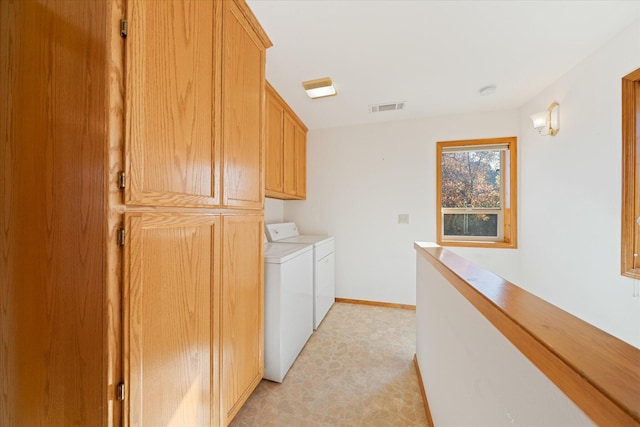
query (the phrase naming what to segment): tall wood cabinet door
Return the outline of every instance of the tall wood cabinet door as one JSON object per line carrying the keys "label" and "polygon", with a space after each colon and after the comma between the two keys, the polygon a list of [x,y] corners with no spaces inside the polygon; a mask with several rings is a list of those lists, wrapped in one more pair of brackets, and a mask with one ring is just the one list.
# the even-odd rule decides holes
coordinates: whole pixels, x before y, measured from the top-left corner
{"label": "tall wood cabinet door", "polygon": [[284,117],[283,134],[283,157],[284,171],[283,175],[284,187],[284,192],[289,195],[296,195],[296,130],[297,126],[294,120],[286,113]]}
{"label": "tall wood cabinet door", "polygon": [[266,94],[266,161],[265,170],[266,190],[281,192],[283,191],[283,145],[282,141],[283,135],[283,121],[284,109],[278,100],[267,89]]}
{"label": "tall wood cabinet door", "polygon": [[262,209],[264,196],[264,85],[265,47],[252,28],[244,15],[234,1],[223,1],[222,42],[222,103],[221,107],[222,121],[223,189],[223,202],[224,206],[253,209]]}
{"label": "tall wood cabinet door", "polygon": [[295,137],[296,143],[296,196],[302,199],[306,199],[306,133],[301,127],[296,127]]}
{"label": "tall wood cabinet door", "polygon": [[125,43],[126,57],[126,98],[125,139],[127,174],[126,203],[136,205],[185,206],[214,206],[219,204],[218,186],[219,174],[219,149],[214,138],[214,99],[216,95],[214,81],[214,3],[209,1],[191,0],[172,0],[158,1],[128,0],[127,5],[128,33]]}
{"label": "tall wood cabinet door", "polygon": [[254,215],[229,216],[223,216],[223,224],[221,322],[222,367],[221,398],[222,425],[227,425],[262,379],[264,368],[264,341],[263,228],[264,224],[262,216]]}
{"label": "tall wood cabinet door", "polygon": [[127,240],[125,244],[125,284],[123,305],[124,321],[124,372],[127,391],[124,410],[125,426],[216,426],[219,418],[218,370],[219,304],[220,216],[214,215],[147,213],[125,214]]}
{"label": "tall wood cabinet door", "polygon": [[105,234],[106,142],[108,138],[109,112],[106,88],[112,64],[107,62],[106,47],[110,41],[109,15],[114,2],[41,2],[0,0],[0,426],[79,426],[88,427],[105,426],[107,414],[113,407],[109,398],[106,369],[108,349],[105,342],[107,316],[104,257],[109,243]]}

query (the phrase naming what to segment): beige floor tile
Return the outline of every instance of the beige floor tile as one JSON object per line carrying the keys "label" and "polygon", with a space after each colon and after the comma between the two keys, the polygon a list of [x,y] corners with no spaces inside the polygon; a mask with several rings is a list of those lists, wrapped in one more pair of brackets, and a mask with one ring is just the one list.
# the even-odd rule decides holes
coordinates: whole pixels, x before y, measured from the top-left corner
{"label": "beige floor tile", "polygon": [[312,336],[281,384],[263,380],[233,421],[230,426],[316,427],[331,426],[426,426],[426,418],[413,361],[415,350],[415,311],[351,304],[335,303],[318,330]]}

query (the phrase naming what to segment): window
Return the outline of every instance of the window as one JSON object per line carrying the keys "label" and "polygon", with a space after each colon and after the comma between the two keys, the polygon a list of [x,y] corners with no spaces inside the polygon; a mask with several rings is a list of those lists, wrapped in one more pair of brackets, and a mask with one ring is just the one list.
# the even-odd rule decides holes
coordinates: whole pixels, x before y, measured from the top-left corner
{"label": "window", "polygon": [[437,218],[438,244],[445,246],[462,246],[485,247],[516,248],[517,217],[516,200],[516,137],[473,140],[437,142]]}
{"label": "window", "polygon": [[621,274],[629,277],[640,279],[640,261],[637,255],[640,249],[638,239],[640,228],[636,219],[640,216],[640,169],[637,156],[640,149],[637,134],[640,129],[638,125],[640,110],[640,68],[622,79],[622,140],[623,144],[622,169],[622,223]]}

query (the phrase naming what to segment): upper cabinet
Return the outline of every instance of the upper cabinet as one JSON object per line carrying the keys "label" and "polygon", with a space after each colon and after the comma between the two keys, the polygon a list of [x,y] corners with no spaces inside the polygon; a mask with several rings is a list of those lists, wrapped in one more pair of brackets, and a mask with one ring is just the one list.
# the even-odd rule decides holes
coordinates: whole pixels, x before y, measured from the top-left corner
{"label": "upper cabinet", "polygon": [[264,197],[264,103],[265,66],[266,48],[271,43],[264,33],[255,30],[261,29],[254,17],[246,9],[242,9],[233,1],[222,1],[223,6],[222,35],[222,123],[223,187],[223,204],[229,207],[262,209]]}
{"label": "upper cabinet", "polygon": [[266,189],[266,195],[270,197],[275,193],[283,193],[283,127],[284,107],[280,100],[272,94],[272,89],[267,82],[266,103],[266,142],[265,146],[266,156],[266,163],[265,167],[266,175],[265,183]]}
{"label": "upper cabinet", "polygon": [[126,137],[126,161],[127,167],[126,204],[176,206],[219,206],[219,146],[214,137],[214,111],[219,89],[214,80],[215,51],[214,23],[215,3],[193,0],[159,2],[127,1],[127,20],[129,24],[126,46]]}
{"label": "upper cabinet", "polygon": [[306,199],[306,127],[296,126],[295,138],[296,154],[296,160],[295,164],[296,170],[296,196],[300,199]]}
{"label": "upper cabinet", "polygon": [[266,196],[279,199],[306,199],[306,138],[307,128],[267,81],[266,86],[266,133]]}
{"label": "upper cabinet", "polygon": [[127,2],[128,27],[126,57],[125,117],[126,203],[132,205],[158,206],[225,207],[248,209],[262,209],[264,196],[264,70],[266,49],[271,43],[243,1],[186,1],[158,2],[132,1]]}

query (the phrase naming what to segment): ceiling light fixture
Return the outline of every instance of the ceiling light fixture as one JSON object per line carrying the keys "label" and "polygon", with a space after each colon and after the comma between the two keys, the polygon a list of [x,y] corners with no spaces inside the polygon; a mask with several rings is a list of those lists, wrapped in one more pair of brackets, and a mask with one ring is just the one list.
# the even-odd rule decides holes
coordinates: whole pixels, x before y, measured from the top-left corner
{"label": "ceiling light fixture", "polygon": [[559,105],[557,102],[553,102],[546,111],[536,113],[530,116],[532,120],[534,129],[539,132],[543,136],[555,136],[559,130]]}
{"label": "ceiling light fixture", "polygon": [[332,83],[331,78],[324,78],[301,82],[308,96],[313,99],[338,95]]}
{"label": "ceiling light fixture", "polygon": [[479,90],[479,94],[482,96],[488,96],[492,94],[496,91],[496,86],[494,85],[489,85],[484,87]]}

